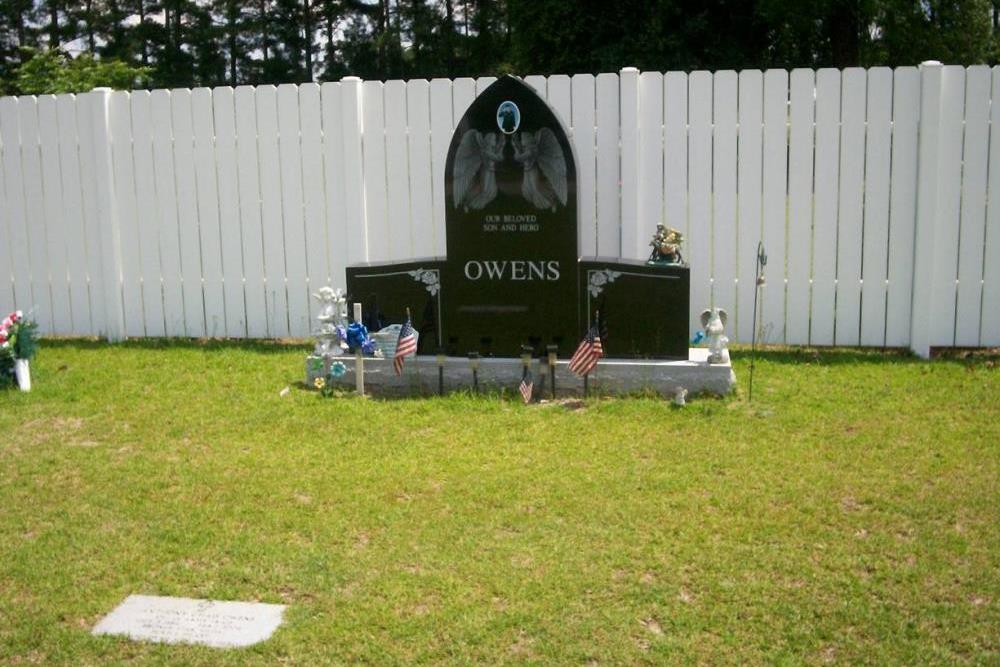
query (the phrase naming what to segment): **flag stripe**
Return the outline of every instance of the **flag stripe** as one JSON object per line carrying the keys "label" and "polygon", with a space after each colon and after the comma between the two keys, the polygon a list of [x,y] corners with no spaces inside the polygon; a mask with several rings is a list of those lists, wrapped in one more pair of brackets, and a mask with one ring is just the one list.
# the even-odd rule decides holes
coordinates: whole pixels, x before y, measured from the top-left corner
{"label": "flag stripe", "polygon": [[525,403],[530,403],[533,391],[533,379],[530,370],[525,369],[525,373],[519,386],[519,391]]}
{"label": "flag stripe", "polygon": [[589,374],[597,364],[598,360],[603,356],[604,352],[597,323],[594,324],[585,336],[574,353],[569,364],[569,370],[574,373],[581,376]]}
{"label": "flag stripe", "polygon": [[415,334],[409,317],[400,330],[400,332],[394,356],[394,368],[396,375],[400,375],[404,364],[404,358],[409,355],[415,354],[417,346]]}

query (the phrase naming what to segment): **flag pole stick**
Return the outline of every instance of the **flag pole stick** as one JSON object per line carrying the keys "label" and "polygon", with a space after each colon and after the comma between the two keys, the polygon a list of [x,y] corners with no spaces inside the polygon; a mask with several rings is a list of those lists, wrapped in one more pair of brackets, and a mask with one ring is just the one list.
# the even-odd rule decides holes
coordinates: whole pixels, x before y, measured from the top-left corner
{"label": "flag pole stick", "polygon": [[[360,345],[355,350],[355,368],[356,390],[359,396],[364,396],[364,369],[363,354]],[[362,324],[362,303],[353,303],[353,310],[355,323]]]}
{"label": "flag pole stick", "polygon": [[444,375],[445,351],[443,347],[439,347],[437,352],[438,374],[438,383],[439,395],[443,396],[444,390]]}
{"label": "flag pole stick", "polygon": [[[584,396],[585,398],[589,397],[589,379],[590,371],[584,375]],[[595,322],[598,327],[598,334],[600,334],[600,313],[599,309],[595,311]],[[589,329],[589,322],[588,324],[588,331]]]}
{"label": "flag pole stick", "polygon": [[526,378],[530,366],[533,349],[522,344],[522,376],[521,381],[523,382]]}
{"label": "flag pole stick", "polygon": [[548,357],[548,361],[550,373],[551,389],[551,398],[556,399],[556,379],[555,375],[556,369],[557,349],[558,349],[556,345],[547,345]]}
{"label": "flag pole stick", "polygon": [[470,364],[472,369],[473,385],[474,393],[478,394],[479,390],[478,385],[478,376],[479,356],[479,352],[470,352],[469,354]]}

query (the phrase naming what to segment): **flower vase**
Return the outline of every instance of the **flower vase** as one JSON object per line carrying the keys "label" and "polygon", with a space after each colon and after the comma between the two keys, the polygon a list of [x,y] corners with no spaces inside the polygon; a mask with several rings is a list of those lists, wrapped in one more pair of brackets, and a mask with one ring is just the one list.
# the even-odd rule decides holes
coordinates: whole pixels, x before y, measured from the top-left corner
{"label": "flower vase", "polygon": [[14,368],[15,374],[20,390],[24,392],[30,391],[31,387],[30,367],[28,359],[21,359],[19,358],[14,360]]}

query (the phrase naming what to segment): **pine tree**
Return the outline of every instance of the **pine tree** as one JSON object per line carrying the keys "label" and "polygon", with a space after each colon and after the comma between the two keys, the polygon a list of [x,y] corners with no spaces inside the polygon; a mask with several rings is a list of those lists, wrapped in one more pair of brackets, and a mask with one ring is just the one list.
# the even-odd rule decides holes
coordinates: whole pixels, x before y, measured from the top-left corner
{"label": "pine tree", "polygon": [[25,49],[37,46],[37,38],[34,30],[30,27],[34,20],[35,10],[33,3],[29,0],[0,0],[0,93],[7,94],[16,93],[16,70],[24,60]]}

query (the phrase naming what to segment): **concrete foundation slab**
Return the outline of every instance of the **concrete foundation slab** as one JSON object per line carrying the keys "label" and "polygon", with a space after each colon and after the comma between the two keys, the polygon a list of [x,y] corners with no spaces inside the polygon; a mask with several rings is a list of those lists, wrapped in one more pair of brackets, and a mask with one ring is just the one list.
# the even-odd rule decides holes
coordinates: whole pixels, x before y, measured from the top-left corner
{"label": "concrete foundation slab", "polygon": [[[602,359],[589,377],[589,391],[593,394],[623,394],[650,390],[671,398],[679,387],[687,389],[690,397],[700,394],[725,395],[735,390],[736,380],[731,364],[707,364],[708,350],[704,348],[690,348],[688,361]],[[439,368],[436,356],[407,357],[401,376],[395,376],[392,359],[364,358],[364,374],[366,392],[378,396],[433,395],[439,392]],[[504,388],[515,392],[522,376],[522,361],[515,358],[484,358],[479,360],[478,386],[481,391],[493,391]],[[443,388],[445,392],[473,389],[474,384],[470,359],[460,357],[445,357],[443,365]],[[555,382],[557,396],[581,396],[585,387],[583,380],[568,370],[568,360],[559,360],[556,366]],[[547,365],[534,358],[531,364],[536,396],[547,397],[551,394]],[[311,387],[315,378],[326,376],[329,382],[329,362],[317,357],[309,357],[306,361],[306,384]],[[332,381],[335,386],[348,390],[355,388],[353,356],[344,356],[336,359],[344,364],[347,372]]]}

